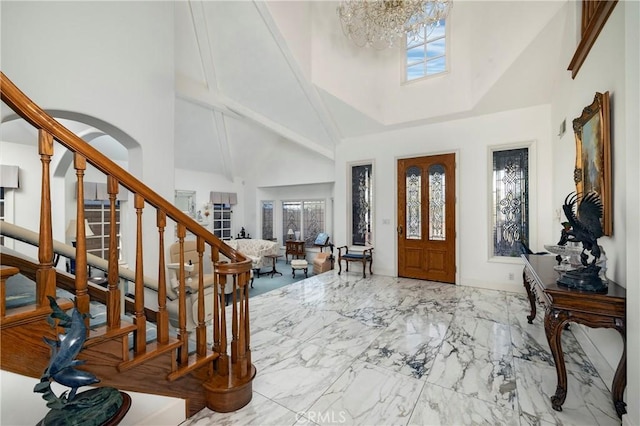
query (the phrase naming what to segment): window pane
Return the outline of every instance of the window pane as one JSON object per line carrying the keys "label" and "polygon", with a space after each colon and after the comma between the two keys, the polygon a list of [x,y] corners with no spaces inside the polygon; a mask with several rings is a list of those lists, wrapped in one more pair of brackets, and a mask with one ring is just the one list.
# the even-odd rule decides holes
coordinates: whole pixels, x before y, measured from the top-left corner
{"label": "window pane", "polygon": [[372,221],[372,163],[365,165],[352,166],[351,198],[352,196],[352,244],[357,245],[366,245],[371,244]]}
{"label": "window pane", "polygon": [[417,63],[421,63],[425,61],[425,48],[424,43],[418,46],[407,50],[407,65],[411,65]]}
{"label": "window pane", "polygon": [[[434,27],[428,34],[426,28],[422,31],[422,36],[415,39],[409,36],[405,37],[406,43],[406,55],[405,60],[406,76],[405,74],[406,81],[410,81],[432,75],[438,74],[446,71],[446,24],[445,20],[440,20],[438,26]],[[422,41],[427,40],[426,44]]]}
{"label": "window pane", "polygon": [[428,41],[434,40],[434,39],[438,38],[445,37],[446,27],[446,21],[444,20],[440,20],[437,26],[433,28],[431,32],[428,37]]}
{"label": "window pane", "polygon": [[318,234],[325,231],[324,220],[325,216],[324,207],[324,201],[304,201],[303,206],[304,225],[303,236],[306,246],[312,246]]}
{"label": "window pane", "polygon": [[288,231],[291,230],[294,232],[298,231],[301,232],[301,213],[302,203],[298,201],[293,202],[283,202],[283,241],[286,241],[288,238]]}
{"label": "window pane", "polygon": [[406,176],[406,239],[422,239],[421,228],[421,170],[417,167],[413,166],[407,169]]}
{"label": "window pane", "polygon": [[425,75],[424,65],[425,64],[421,63],[416,65],[408,67],[407,68],[407,80],[409,81],[424,77]]}
{"label": "window pane", "polygon": [[273,201],[262,201],[262,238],[266,240],[270,240],[274,238],[273,233],[273,209],[274,205]]}
{"label": "window pane", "polygon": [[[87,248],[91,253],[104,259],[108,259],[109,247],[109,235],[111,230],[110,217],[110,201],[106,200],[85,200],[84,206],[85,210],[85,215],[91,231],[94,235],[86,237],[86,242]],[[121,236],[120,231],[120,202],[116,200],[115,209],[116,223],[114,224],[116,231],[118,254],[118,259],[120,259]]]}
{"label": "window pane", "polygon": [[528,241],[528,148],[493,152],[493,232],[494,256],[517,256],[521,253],[519,240]]}
{"label": "window pane", "polygon": [[441,57],[427,62],[427,75],[432,75],[444,72],[446,71],[446,62],[445,57]]}
{"label": "window pane", "polygon": [[419,37],[414,39],[415,38],[408,37],[406,40],[407,48],[412,48],[418,45],[423,44],[424,44],[424,39]]}
{"label": "window pane", "polygon": [[213,221],[212,219],[213,227],[213,234],[222,239],[227,240],[231,238],[231,205],[229,204],[216,203],[212,205],[213,213]]}
{"label": "window pane", "polygon": [[443,166],[438,164],[429,167],[429,239],[436,241],[444,241],[446,236],[445,231],[446,226],[445,205],[446,184],[445,179],[445,170]]}

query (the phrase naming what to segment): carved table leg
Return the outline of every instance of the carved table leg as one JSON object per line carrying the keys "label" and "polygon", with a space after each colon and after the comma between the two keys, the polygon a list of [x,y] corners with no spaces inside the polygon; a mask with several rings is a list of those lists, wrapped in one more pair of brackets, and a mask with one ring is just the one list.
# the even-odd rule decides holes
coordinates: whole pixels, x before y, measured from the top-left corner
{"label": "carved table leg", "polygon": [[568,321],[569,314],[565,311],[547,309],[544,320],[546,336],[555,362],[558,382],[555,395],[551,397],[552,408],[557,411],[562,411],[562,405],[566,399],[567,389],[567,376],[561,342],[561,336],[564,324]]}
{"label": "carved table leg", "polygon": [[527,278],[525,271],[523,271],[523,284],[527,292],[531,308],[531,313],[527,317],[529,325],[530,323],[531,325],[536,316],[536,302],[535,297],[532,291],[531,286]]}
{"label": "carved table leg", "polygon": [[622,414],[626,414],[626,404],[623,400],[623,396],[626,385],[626,329],[624,320],[617,318],[615,320],[616,328],[622,337],[624,345],[622,356],[615,373],[612,386],[612,395],[614,404],[618,417],[622,418]]}

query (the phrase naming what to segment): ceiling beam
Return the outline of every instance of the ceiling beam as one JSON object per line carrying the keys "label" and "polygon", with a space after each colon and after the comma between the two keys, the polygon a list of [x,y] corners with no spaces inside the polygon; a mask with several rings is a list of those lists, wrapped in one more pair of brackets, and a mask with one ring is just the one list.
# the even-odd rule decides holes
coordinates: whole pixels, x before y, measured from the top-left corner
{"label": "ceiling beam", "polygon": [[296,79],[312,107],[316,112],[322,125],[332,141],[334,146],[338,144],[341,138],[340,133],[336,124],[321,98],[316,88],[302,71],[296,59],[291,52],[287,43],[274,20],[265,1],[254,1],[254,5],[264,22],[267,28],[271,33],[286,62]]}
{"label": "ceiling beam", "polygon": [[[212,55],[212,51],[203,3],[201,0],[190,0],[189,4],[201,61],[207,86],[202,92],[206,92],[213,105],[218,105],[217,99],[219,94],[219,90],[214,63]],[[218,141],[222,155],[221,162],[224,170],[221,173],[231,181],[233,181],[234,170],[230,155],[229,141],[227,136],[226,127],[224,120],[224,116],[220,110],[214,108],[213,114],[213,118],[217,131]]]}
{"label": "ceiling beam", "polygon": [[266,129],[325,157],[332,160],[335,158],[333,150],[326,148],[253,110],[221,94],[214,95],[205,87],[196,83],[189,79],[180,76],[176,76],[176,96],[179,98],[207,109],[222,113],[225,116],[256,124]]}

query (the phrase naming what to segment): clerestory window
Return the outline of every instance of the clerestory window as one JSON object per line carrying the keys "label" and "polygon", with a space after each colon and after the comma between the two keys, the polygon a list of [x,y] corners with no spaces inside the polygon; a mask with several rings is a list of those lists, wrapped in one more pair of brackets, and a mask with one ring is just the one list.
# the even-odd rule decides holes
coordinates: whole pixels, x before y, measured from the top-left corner
{"label": "clerestory window", "polygon": [[427,34],[428,28],[422,29],[421,35],[415,37],[405,36],[406,53],[405,58],[405,81],[408,82],[446,72],[448,69],[446,50],[446,20],[442,19],[438,23],[431,32]]}

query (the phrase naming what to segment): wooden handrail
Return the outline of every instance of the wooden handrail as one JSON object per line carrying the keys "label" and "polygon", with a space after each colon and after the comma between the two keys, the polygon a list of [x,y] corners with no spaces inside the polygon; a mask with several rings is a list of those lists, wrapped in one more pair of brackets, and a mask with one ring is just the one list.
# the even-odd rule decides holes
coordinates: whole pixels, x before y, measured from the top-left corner
{"label": "wooden handrail", "polygon": [[141,196],[145,202],[166,213],[168,217],[177,222],[184,224],[188,231],[197,236],[203,238],[205,242],[218,248],[220,252],[237,263],[248,259],[243,255],[222,242],[198,223],[125,170],[118,166],[103,154],[62,125],[37,105],[21,91],[13,83],[4,73],[0,71],[0,79],[1,99],[20,116],[38,129],[42,129],[49,133],[60,143],[71,151],[84,157],[93,166],[107,175],[113,176],[120,185]]}
{"label": "wooden handrail", "polygon": [[[251,364],[248,303],[251,260],[225,243],[176,207],[65,127],[34,103],[0,71],[0,91],[2,101],[21,117],[37,129],[39,136],[38,150],[42,166],[39,248],[36,283],[38,310],[41,319],[47,296],[55,296],[57,276],[53,263],[55,242],[52,236],[50,164],[53,153],[53,139],[57,141],[74,155],[73,166],[76,172],[76,243],[75,247],[76,271],[73,288],[79,312],[88,313],[92,294],[87,281],[87,249],[84,223],[85,213],[83,185],[87,162],[106,175],[109,199],[109,247],[107,295],[99,297],[107,306],[107,323],[102,334],[86,341],[89,346],[99,346],[102,342],[121,341],[121,348],[115,368],[107,371],[108,379],[117,381],[118,374],[170,352],[167,381],[176,381],[199,369],[199,376],[208,378],[202,385],[208,407],[215,410],[235,410],[247,404],[251,398],[251,383],[255,374],[255,367]],[[116,202],[119,184],[133,193],[133,207],[135,211],[135,244],[134,297],[126,307],[120,306],[121,299],[118,281],[116,218]],[[145,207],[155,208],[157,231],[159,239],[157,295],[158,309],[153,315],[158,332],[154,343],[147,342],[147,323],[151,312],[145,307],[144,245],[142,219]],[[167,217],[175,222],[180,249],[180,263],[177,292],[178,296],[178,337],[174,339],[169,338],[169,317],[167,309],[164,242]],[[187,304],[188,290],[185,279],[185,257],[183,245],[187,231],[196,237],[199,264],[196,313]],[[211,249],[211,262],[214,266],[214,292],[205,292],[203,263],[206,245]],[[219,335],[221,344],[216,346],[213,352],[207,348],[205,315],[206,307],[212,305],[213,340]],[[232,311],[229,315],[219,299],[224,295],[224,284],[228,278],[233,280],[234,290]],[[189,354],[189,329],[186,321],[188,311],[192,319],[189,326],[195,321],[196,355]],[[231,325],[230,358],[227,353],[226,318],[228,314]],[[132,320],[121,323],[121,309],[132,308]],[[127,337],[133,332],[133,359],[130,359]],[[230,263],[218,263],[220,252],[229,259]]]}

